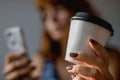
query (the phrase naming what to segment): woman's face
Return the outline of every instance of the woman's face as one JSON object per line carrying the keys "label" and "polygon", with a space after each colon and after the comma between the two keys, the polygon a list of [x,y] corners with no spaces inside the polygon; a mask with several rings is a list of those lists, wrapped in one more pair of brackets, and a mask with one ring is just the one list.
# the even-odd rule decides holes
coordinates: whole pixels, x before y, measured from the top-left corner
{"label": "woman's face", "polygon": [[41,13],[44,15],[42,15],[44,23],[45,30],[46,30],[49,35],[53,40],[58,41],[63,38],[64,34],[64,32],[65,32],[67,27],[69,26],[69,22],[72,15],[71,15],[70,11],[69,11],[62,6],[60,6],[54,7],[50,5],[46,5],[45,10]]}

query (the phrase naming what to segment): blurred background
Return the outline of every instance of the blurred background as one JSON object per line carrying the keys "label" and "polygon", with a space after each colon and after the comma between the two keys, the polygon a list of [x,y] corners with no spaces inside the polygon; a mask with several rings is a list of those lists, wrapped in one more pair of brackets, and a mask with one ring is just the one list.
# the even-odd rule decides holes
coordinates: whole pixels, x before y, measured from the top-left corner
{"label": "blurred background", "polygon": [[[25,36],[27,46],[29,55],[32,56],[40,47],[40,40],[43,28],[42,29],[42,25],[40,17],[38,12],[35,6],[35,0],[0,0],[0,80],[4,80],[4,77],[2,71],[3,71],[5,56],[9,50],[8,50],[5,39],[4,34],[4,30],[7,28],[15,26],[21,26],[23,29]],[[108,46],[113,46],[119,49],[120,51],[120,26],[120,8],[119,10],[120,4],[120,0],[88,0],[96,11],[100,14],[100,17],[106,20],[112,24],[114,31],[115,29],[114,35],[110,40],[107,45]]]}

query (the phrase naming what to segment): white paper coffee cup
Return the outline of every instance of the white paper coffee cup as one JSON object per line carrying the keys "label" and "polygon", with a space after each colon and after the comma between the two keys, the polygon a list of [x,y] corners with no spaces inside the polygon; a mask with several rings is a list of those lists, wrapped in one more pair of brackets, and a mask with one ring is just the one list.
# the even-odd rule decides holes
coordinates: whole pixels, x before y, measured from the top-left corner
{"label": "white paper coffee cup", "polygon": [[91,39],[95,40],[101,44],[103,46],[105,46],[107,42],[110,37],[111,36],[112,36],[114,31],[113,30],[111,25],[107,22],[106,21],[99,18],[95,16],[89,14],[87,13],[79,12],[77,13],[76,14],[76,15],[72,17],[70,27],[69,35],[68,40],[66,53],[65,60],[76,64],[77,62],[78,64],[78,62],[74,60],[70,57],[70,53],[75,53],[80,52],[88,54],[92,54],[93,52],[94,51],[90,48],[89,44],[89,40]]}

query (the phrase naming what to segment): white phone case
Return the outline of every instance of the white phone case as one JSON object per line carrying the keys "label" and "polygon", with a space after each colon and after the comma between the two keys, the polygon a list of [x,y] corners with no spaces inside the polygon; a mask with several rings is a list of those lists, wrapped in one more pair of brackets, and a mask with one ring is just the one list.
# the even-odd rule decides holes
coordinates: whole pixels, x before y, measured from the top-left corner
{"label": "white phone case", "polygon": [[12,27],[5,29],[5,31],[4,32],[7,43],[7,45],[9,49],[11,52],[22,53],[26,53],[26,49],[25,42],[22,30],[21,29],[19,26],[14,26],[16,27]]}

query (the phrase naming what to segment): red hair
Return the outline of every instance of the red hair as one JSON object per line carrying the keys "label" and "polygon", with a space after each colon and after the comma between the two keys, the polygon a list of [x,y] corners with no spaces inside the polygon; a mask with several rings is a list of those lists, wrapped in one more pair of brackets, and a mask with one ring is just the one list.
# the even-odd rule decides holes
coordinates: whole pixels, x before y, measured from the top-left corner
{"label": "red hair", "polygon": [[69,10],[75,13],[78,12],[86,12],[91,14],[95,14],[94,9],[93,11],[89,3],[85,0],[37,0],[37,5],[40,10],[44,10],[45,6],[48,4],[50,4],[56,6],[61,5],[68,9]]}

